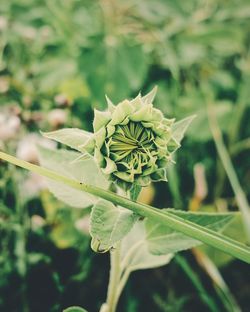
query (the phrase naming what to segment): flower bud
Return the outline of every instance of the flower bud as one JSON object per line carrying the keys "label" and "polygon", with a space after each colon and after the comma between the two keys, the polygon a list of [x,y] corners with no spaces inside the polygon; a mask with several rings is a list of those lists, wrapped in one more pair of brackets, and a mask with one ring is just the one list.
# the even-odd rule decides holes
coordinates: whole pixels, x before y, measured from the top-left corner
{"label": "flower bud", "polygon": [[108,110],[103,112],[95,110],[94,123],[93,121],[94,135],[85,145],[85,149],[94,156],[95,160],[101,168],[104,174],[108,175],[110,179],[124,189],[130,189],[134,183],[140,186],[146,186],[152,181],[167,181],[166,172],[166,166],[172,159],[172,153],[181,145],[175,139],[172,134],[172,127],[174,123],[174,119],[169,119],[165,118],[160,110],[153,107],[152,103],[157,89],[153,89],[149,94],[143,97],[139,94],[134,100],[124,100],[115,106],[108,98]]}

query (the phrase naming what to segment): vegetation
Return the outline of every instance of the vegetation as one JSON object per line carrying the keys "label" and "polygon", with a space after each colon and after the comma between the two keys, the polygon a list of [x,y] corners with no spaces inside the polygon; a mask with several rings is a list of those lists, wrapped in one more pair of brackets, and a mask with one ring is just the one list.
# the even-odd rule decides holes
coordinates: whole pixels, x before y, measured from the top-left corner
{"label": "vegetation", "polygon": [[[211,0],[167,1],[163,0],[151,1],[71,0],[67,1],[11,0],[2,2],[0,9],[0,149],[5,152],[0,154],[0,311],[61,311],[70,306],[80,306],[89,311],[114,311],[116,304],[119,311],[249,311],[249,247],[245,244],[250,241],[249,189],[249,124],[250,40],[248,31],[250,24],[250,7],[247,0],[233,1]],[[147,105],[152,103],[154,92],[149,93],[156,84],[159,88],[154,101],[155,112],[161,111],[167,119],[174,141],[165,140],[162,144],[168,148],[175,165],[167,163],[167,182],[152,183],[144,187],[154,175],[158,167],[163,169],[157,179],[166,180],[165,165],[152,161],[159,156],[148,142],[144,143],[140,156],[125,158],[129,165],[125,175],[120,162],[117,171],[111,162],[106,166],[98,159],[105,175],[101,174],[93,159],[78,152],[92,154],[90,149],[79,145],[84,144],[89,133],[98,131],[104,125],[105,116],[93,111],[106,109],[105,93],[108,97],[109,108],[125,99],[133,99],[140,92],[149,99]],[[108,252],[100,255],[91,251],[90,244],[95,251],[110,251],[112,268],[118,264],[119,270],[112,270],[107,301],[105,306],[109,269]],[[133,128],[133,122],[140,122],[140,128],[150,114],[146,111],[126,127],[119,125],[120,134]],[[107,180],[107,174],[121,187],[118,195]],[[55,197],[47,189],[47,185],[40,175],[52,178],[48,185]],[[32,170],[25,172],[4,161]],[[56,143],[41,136],[40,129],[46,137],[59,141],[56,149]],[[132,202],[121,195],[136,199],[139,193],[138,203]],[[111,148],[109,152],[115,153],[119,162],[120,152]],[[155,132],[147,130],[147,137],[151,140]],[[148,156],[151,162],[138,167]],[[67,128],[79,128],[70,133],[64,133]],[[99,146],[104,158],[110,155]],[[191,120],[185,117],[196,115],[188,129]],[[172,155],[181,142],[182,148]],[[118,134],[111,139],[117,143]],[[171,207],[176,209],[157,209],[152,207],[162,208]],[[98,202],[93,194],[102,198]],[[223,234],[215,232],[224,228]],[[113,144],[107,137],[106,144]],[[143,172],[139,180],[138,171]],[[77,311],[77,307],[67,311]],[[92,242],[89,235],[89,222]]]}

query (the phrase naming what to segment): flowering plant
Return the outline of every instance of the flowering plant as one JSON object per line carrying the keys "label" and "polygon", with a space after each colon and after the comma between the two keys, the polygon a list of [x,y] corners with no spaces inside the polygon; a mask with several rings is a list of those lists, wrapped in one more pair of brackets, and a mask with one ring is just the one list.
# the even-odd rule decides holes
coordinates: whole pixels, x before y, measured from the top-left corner
{"label": "flowering plant", "polygon": [[102,173],[124,190],[128,190],[135,186],[146,186],[152,181],[167,181],[167,176],[166,172],[168,163],[173,162],[173,153],[180,147],[180,143],[186,130],[194,116],[189,117],[177,122],[172,118],[165,118],[162,112],[158,109],[153,107],[153,101],[157,90],[156,87],[150,92],[144,96],[139,95],[135,98],[131,100],[126,99],[115,105],[107,98],[108,109],[105,111],[94,110],[94,116],[93,127],[94,133],[90,133],[79,129],[63,129],[42,134],[45,136],[57,140],[93,157],[99,168],[101,168]]}
{"label": "flowering plant", "polygon": [[[90,233],[92,237],[91,247],[98,252],[110,251],[111,257],[111,268],[107,299],[106,303],[102,305],[100,312],[114,312],[123,289],[130,274],[134,270],[157,267],[168,263],[176,252],[196,246],[203,242],[227,252],[245,261],[250,262],[250,251],[233,241],[228,241],[226,237],[215,232],[223,229],[234,217],[233,213],[218,214],[197,212],[197,213],[168,209],[159,210],[155,208],[135,202],[139,193],[141,187],[147,185],[152,181],[166,180],[166,166],[173,161],[173,154],[180,145],[183,136],[193,117],[189,117],[177,122],[173,119],[168,119],[164,117],[161,111],[153,107],[152,103],[157,89],[154,89],[144,97],[138,95],[134,100],[125,100],[115,105],[107,98],[108,106],[107,111],[102,112],[95,110],[93,123],[94,133],[87,132],[79,129],[68,128],[42,134],[46,137],[53,139],[74,149],[78,152],[63,149],[54,150],[39,148],[41,167],[29,163],[4,153],[0,152],[0,158],[49,178],[48,186],[55,196],[71,206],[82,208],[92,206],[92,211],[90,217]],[[120,190],[131,190],[125,194],[135,201],[122,197],[107,190],[110,186],[110,180],[119,186]],[[138,190],[133,189],[136,185]],[[95,198],[100,196],[101,200]]]}

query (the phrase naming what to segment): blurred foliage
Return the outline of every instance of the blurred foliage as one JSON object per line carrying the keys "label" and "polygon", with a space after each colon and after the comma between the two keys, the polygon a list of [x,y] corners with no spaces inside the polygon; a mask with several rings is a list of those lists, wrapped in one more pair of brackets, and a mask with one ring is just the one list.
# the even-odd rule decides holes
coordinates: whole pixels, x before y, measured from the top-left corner
{"label": "blurred foliage", "polygon": [[[66,126],[91,130],[92,108],[104,108],[105,93],[115,102],[127,97],[135,96],[141,89],[144,93],[158,84],[156,104],[167,116],[179,119],[195,113],[197,117],[189,131],[182,150],[176,157],[177,165],[171,169],[169,183],[157,185],[154,204],[159,207],[174,207],[182,209],[199,209],[206,204],[221,211],[238,209],[234,197],[216,153],[208,123],[205,98],[211,102],[241,183],[249,199],[250,193],[250,159],[249,154],[250,122],[250,53],[250,4],[248,0],[157,0],[153,1],[117,0],[2,0],[0,6],[0,147],[29,161],[37,162],[35,143],[41,139],[27,135],[41,129],[47,131]],[[89,239],[86,233],[88,212],[69,208],[54,199],[43,189],[41,181],[0,162],[0,310],[13,312],[40,311],[60,311],[70,305],[80,305],[91,311],[96,311],[105,297],[108,268],[107,256],[94,255],[89,249]],[[134,273],[122,298],[119,311],[210,311],[188,277],[174,260],[166,268]],[[244,264],[204,248],[203,249],[218,266],[223,264],[222,273],[243,312],[249,310],[249,268]],[[208,297],[215,303],[218,311],[229,311],[215,292],[211,280],[198,265],[192,253],[183,253],[202,283]],[[200,162],[205,169],[208,192],[202,199],[194,186],[202,182],[193,175],[193,167]],[[240,226],[236,225],[227,231],[235,232]]]}

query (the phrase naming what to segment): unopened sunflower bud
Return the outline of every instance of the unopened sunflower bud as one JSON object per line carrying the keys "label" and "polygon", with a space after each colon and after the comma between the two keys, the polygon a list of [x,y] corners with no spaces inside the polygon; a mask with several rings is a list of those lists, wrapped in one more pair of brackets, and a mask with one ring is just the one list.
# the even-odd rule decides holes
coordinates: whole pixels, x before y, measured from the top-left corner
{"label": "unopened sunflower bud", "polygon": [[95,110],[94,123],[93,121],[94,135],[85,145],[86,150],[94,155],[94,158],[101,168],[104,174],[109,175],[109,178],[125,189],[131,188],[133,183],[142,186],[146,186],[152,181],[167,181],[166,172],[166,166],[171,160],[172,154],[180,145],[172,135],[172,126],[175,119],[168,119],[164,117],[161,111],[153,107],[152,103],[157,89],[153,89],[147,96],[142,97],[139,95],[131,101],[127,100],[121,101],[116,107],[108,98],[108,110],[103,112]]}

